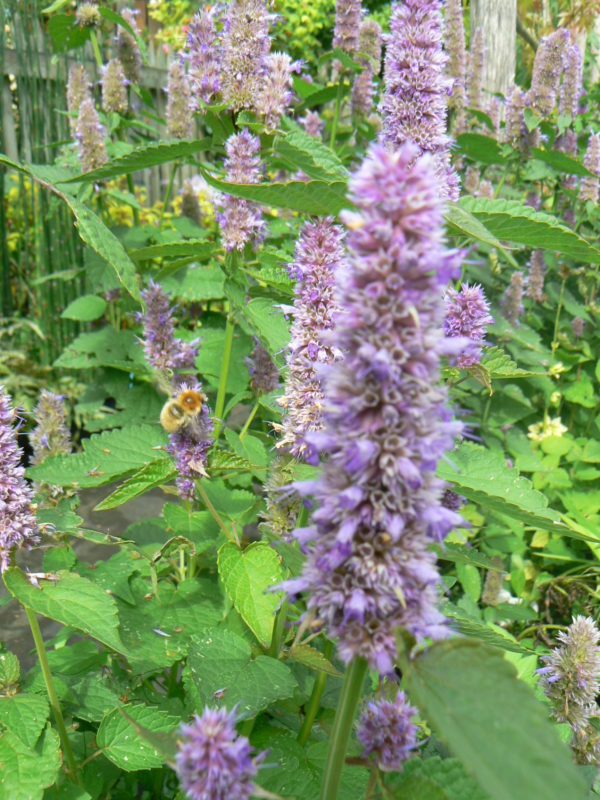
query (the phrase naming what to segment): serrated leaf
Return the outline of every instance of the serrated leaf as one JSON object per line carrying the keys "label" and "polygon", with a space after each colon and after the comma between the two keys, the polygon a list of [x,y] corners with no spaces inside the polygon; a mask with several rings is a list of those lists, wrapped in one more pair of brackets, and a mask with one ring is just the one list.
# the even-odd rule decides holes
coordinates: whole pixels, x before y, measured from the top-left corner
{"label": "serrated leaf", "polygon": [[70,303],[61,314],[61,318],[79,321],[93,321],[103,316],[107,306],[106,299],[93,295],[83,295]]}
{"label": "serrated leaf", "polygon": [[114,600],[101,587],[74,573],[58,573],[55,582],[46,582],[35,588],[18,568],[12,568],[4,572],[3,577],[7,589],[18,601],[35,612],[68,626],[81,631],[120,653],[127,653],[118,635],[118,624],[117,607]]}
{"label": "serrated leaf", "polygon": [[290,339],[289,324],[279,309],[273,307],[271,299],[259,297],[250,301],[243,310],[244,317],[256,332],[263,344],[272,355],[280,353],[287,345]]}
{"label": "serrated leaf", "polygon": [[330,181],[347,181],[349,175],[348,171],[332,149],[319,140],[302,130],[298,129],[276,137],[273,145],[275,150],[292,168],[301,170],[308,176],[318,180]]}
{"label": "serrated leaf", "polygon": [[145,493],[153,488],[163,485],[174,479],[178,473],[171,458],[163,458],[146,464],[138,471],[129,478],[107,497],[95,506],[94,511],[101,511],[116,508]]}
{"label": "serrated leaf", "polygon": [[564,224],[551,215],[544,212],[537,211],[516,201],[502,200],[492,200],[485,198],[464,197],[459,202],[461,207],[472,214],[484,224],[486,228],[501,240],[519,243],[535,248],[553,250],[583,262],[600,263],[600,250],[592,246]]}
{"label": "serrated leaf", "polygon": [[200,139],[191,141],[180,140],[176,142],[155,142],[135,149],[125,155],[110,161],[101,167],[70,179],[65,183],[86,182],[93,182],[127,174],[137,171],[191,156],[196,153],[210,149],[211,139]]}
{"label": "serrated leaf", "polygon": [[490,347],[485,349],[481,359],[481,365],[489,372],[491,379],[509,379],[530,377],[536,375],[540,376],[548,374],[545,372],[534,372],[522,369],[517,364],[508,354],[499,347]]}
{"label": "serrated leaf", "polygon": [[[162,753],[140,735],[133,724],[116,708],[103,718],[97,733],[97,743],[108,759],[125,771],[148,769],[162,766],[165,759]],[[174,730],[180,722],[179,719],[158,708],[142,705],[133,705],[124,707],[128,717],[153,732],[166,733]]]}
{"label": "serrated leaf", "polygon": [[515,260],[505,249],[501,243],[485,226],[481,221],[463,208],[455,204],[449,204],[445,212],[445,217],[450,233],[459,234],[488,245],[497,249],[503,252],[511,263],[517,266]]}
{"label": "serrated leaf", "polygon": [[456,759],[450,758],[442,759],[436,756],[431,758],[412,759],[403,765],[402,773],[393,776],[390,782],[392,787],[394,800],[445,800],[489,800],[489,798],[466,771],[462,764]]}
{"label": "serrated leaf", "polygon": [[262,542],[254,542],[243,551],[235,544],[228,542],[219,549],[218,560],[219,574],[236,609],[264,647],[268,647],[271,641],[276,611],[280,603],[281,593],[268,592],[284,579],[279,555],[267,544]]}
{"label": "serrated leaf", "polygon": [[586,795],[586,786],[572,760],[568,747],[561,742],[544,706],[538,701],[530,688],[518,680],[514,667],[505,660],[501,653],[469,640],[455,639],[435,644],[414,659],[402,658],[402,669],[411,701],[416,703],[432,727],[447,744],[492,800],[514,800],[518,798],[543,798],[547,800],[583,799]]}
{"label": "serrated leaf", "polygon": [[458,448],[450,453],[447,461],[440,462],[438,473],[439,477],[453,485],[461,495],[472,501],[481,505],[484,510],[496,511],[521,521],[528,526],[554,531],[566,530],[560,521],[560,514],[548,507],[546,496],[532,488],[531,481],[519,475],[516,469],[507,467],[502,455],[470,442],[463,442]]}
{"label": "serrated leaf", "polygon": [[0,697],[0,725],[8,729],[14,734],[20,738],[22,742],[30,748],[34,748],[46,724],[49,714],[49,706],[46,698],[31,694],[22,694],[10,697]]}
{"label": "serrated leaf", "polygon": [[569,174],[581,176],[594,176],[580,161],[558,150],[545,150],[538,148],[532,148],[531,155],[536,159],[540,160],[554,168],[559,174]]}
{"label": "serrated leaf", "polygon": [[58,733],[48,726],[35,748],[29,748],[16,736],[8,732],[0,737],[0,797],[10,800],[41,800],[45,789],[53,784],[56,779],[61,763]]}
{"label": "serrated leaf", "polygon": [[506,158],[502,152],[502,148],[495,139],[485,135],[476,133],[464,133],[457,136],[456,141],[457,147],[461,151],[469,158],[479,163],[486,164],[505,164]]}
{"label": "serrated leaf", "polygon": [[[116,330],[111,326],[106,326],[98,330],[81,334],[65,348],[60,357],[54,362],[54,366],[69,369],[88,369],[99,366],[109,367],[139,376],[145,376],[149,374],[149,369],[145,361],[142,349],[138,339],[131,330]],[[146,389],[145,393],[151,397],[151,393]],[[140,387],[134,387],[138,392]]]}
{"label": "serrated leaf", "polygon": [[162,285],[165,290],[176,297],[188,302],[202,301],[216,299],[222,299],[225,295],[224,287],[225,276],[222,270],[218,267],[208,265],[195,267],[190,266],[180,269],[161,280]]}
{"label": "serrated leaf", "polygon": [[18,685],[20,677],[20,665],[18,657],[10,651],[0,653],[0,692],[9,687]]}
{"label": "serrated leaf", "polygon": [[325,656],[322,652],[308,645],[298,644],[291,648],[289,652],[289,657],[312,670],[322,672],[335,677],[344,677]]}
{"label": "serrated leaf", "polygon": [[149,260],[156,258],[172,258],[189,256],[198,261],[205,260],[210,257],[215,249],[215,244],[202,240],[185,240],[177,242],[170,242],[158,244],[136,249],[130,252],[130,257],[135,261]]}
{"label": "serrated leaf", "polygon": [[215,694],[220,698],[219,702],[229,709],[239,704],[239,711],[246,715],[254,716],[275,701],[291,697],[297,685],[289,667],[277,659],[265,656],[251,657],[251,648],[246,640],[228,630],[220,628],[201,632],[190,642],[187,665],[184,669],[184,684],[199,713],[207,704],[215,705]]}
{"label": "serrated leaf", "polygon": [[309,214],[322,215],[336,215],[342,210],[349,207],[350,203],[346,197],[346,183],[342,181],[327,182],[320,180],[314,180],[306,182],[298,181],[293,181],[285,183],[255,184],[233,184],[220,180],[204,170],[200,172],[210,186],[224,193],[254,201],[267,206],[289,209]]}
{"label": "serrated leaf", "polygon": [[246,471],[251,469],[251,465],[248,460],[236,454],[222,450],[212,451],[209,460],[209,471],[212,472],[222,471],[226,472],[237,471]]}
{"label": "serrated leaf", "polygon": [[57,14],[48,19],[48,29],[52,42],[54,52],[59,53],[63,53],[71,49],[83,46],[90,39],[90,28],[76,24],[74,15]]}
{"label": "serrated leaf", "polygon": [[464,636],[476,639],[485,644],[505,651],[518,653],[522,655],[531,655],[532,651],[516,642],[513,637],[501,628],[488,624],[479,621],[467,616],[461,609],[447,602],[443,607],[443,613],[452,620],[452,627]]}

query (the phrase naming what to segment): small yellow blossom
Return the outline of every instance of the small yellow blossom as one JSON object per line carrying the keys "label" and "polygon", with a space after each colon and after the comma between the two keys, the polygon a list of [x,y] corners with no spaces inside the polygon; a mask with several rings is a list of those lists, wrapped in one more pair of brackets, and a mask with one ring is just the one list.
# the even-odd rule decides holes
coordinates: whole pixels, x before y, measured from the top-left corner
{"label": "small yellow blossom", "polygon": [[550,398],[550,403],[555,406],[558,406],[561,400],[561,393],[562,392],[556,391],[554,392],[553,392]]}
{"label": "small yellow blossom", "polygon": [[543,422],[533,424],[528,427],[528,437],[533,441],[540,442],[551,437],[560,437],[567,432],[568,428],[562,424],[560,416],[552,419],[545,415]]}
{"label": "small yellow blossom", "polygon": [[567,371],[562,362],[558,362],[550,367],[549,372],[550,377],[558,378],[560,374]]}

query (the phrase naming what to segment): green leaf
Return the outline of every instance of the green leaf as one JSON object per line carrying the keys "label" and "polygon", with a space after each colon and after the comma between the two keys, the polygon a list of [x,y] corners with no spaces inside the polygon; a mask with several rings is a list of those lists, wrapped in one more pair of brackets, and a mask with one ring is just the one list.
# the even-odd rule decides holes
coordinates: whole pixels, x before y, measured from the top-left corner
{"label": "green leaf", "polygon": [[16,655],[10,651],[0,652],[0,691],[4,691],[8,687],[16,686],[20,678],[20,664]]}
{"label": "green leaf", "polygon": [[243,551],[235,544],[228,542],[219,549],[218,564],[219,574],[236,609],[264,647],[268,647],[271,641],[276,610],[279,606],[282,594],[267,591],[284,580],[279,556],[268,544],[261,542],[253,542]]}
{"label": "green leaf", "polygon": [[348,171],[332,149],[319,140],[302,130],[298,129],[276,137],[273,145],[276,152],[293,168],[302,170],[306,175],[315,179],[329,182],[340,181],[347,181],[349,175]]}
{"label": "green leaf", "polygon": [[549,214],[537,211],[516,201],[500,200],[493,200],[482,198],[465,197],[460,200],[460,206],[480,220],[491,233],[504,241],[516,242],[531,247],[553,250],[583,262],[600,263],[600,250],[592,246],[565,225]]}
{"label": "green leaf", "polygon": [[119,14],[107,7],[99,5],[98,10],[101,16],[108,21],[123,28],[134,37],[143,56],[146,58],[146,46],[144,41],[133,26]]}
{"label": "green leaf", "polygon": [[70,303],[61,314],[61,318],[79,321],[93,321],[103,316],[107,306],[106,299],[93,295],[83,295]]}
{"label": "green leaf", "polygon": [[342,181],[328,182],[320,180],[304,181],[293,181],[285,183],[256,184],[234,184],[221,181],[204,170],[200,170],[207,183],[221,192],[255,201],[267,206],[285,208],[309,214],[322,215],[336,215],[342,210],[349,207],[350,203],[346,197],[346,183]]}
{"label": "green leaf", "polygon": [[69,179],[64,183],[85,182],[94,182],[118,176],[129,174],[133,172],[188,157],[196,153],[208,150],[211,145],[211,139],[200,139],[191,141],[180,140],[176,142],[155,142],[135,149],[125,155],[110,161],[106,164],[96,169]]}
{"label": "green leaf", "polygon": [[569,386],[564,393],[564,397],[567,401],[590,409],[596,406],[597,400],[595,395],[592,381],[586,372],[582,372],[577,381]]}
{"label": "green leaf", "polygon": [[246,640],[223,628],[204,631],[194,637],[189,647],[187,664],[183,673],[184,685],[198,712],[202,711],[205,705],[215,703],[215,693],[219,696],[220,702],[229,709],[238,704],[241,712],[248,716],[255,716],[275,701],[291,697],[298,685],[289,667],[277,659],[266,656],[251,657],[251,648]]}
{"label": "green leaf", "polygon": [[558,173],[585,176],[593,176],[593,174],[578,160],[558,150],[545,150],[538,148],[532,148],[531,155],[535,158],[540,160],[554,168]]}
{"label": "green leaf", "polygon": [[21,694],[10,697],[0,697],[0,724],[19,737],[24,744],[31,748],[35,746],[46,724],[49,714],[49,706],[47,700],[39,695],[27,694]]}
{"label": "green leaf", "polygon": [[37,613],[83,632],[118,652],[127,653],[118,635],[118,624],[117,607],[113,598],[109,597],[101,587],[74,573],[58,573],[54,582],[44,582],[35,588],[18,568],[12,568],[4,572],[3,577],[6,587],[12,596],[25,606]]}
{"label": "green leaf", "polygon": [[101,511],[116,508],[145,493],[151,489],[167,483],[174,479],[178,473],[171,458],[164,458],[146,464],[137,472],[103,500],[95,506],[94,511]]}
{"label": "green leaf", "polygon": [[81,47],[90,39],[90,28],[76,24],[74,15],[70,15],[59,14],[51,17],[48,21],[48,28],[52,42],[53,49],[55,53],[63,53],[71,49]]}
{"label": "green leaf", "polygon": [[[111,326],[106,326],[98,330],[81,334],[67,346],[60,357],[55,361],[54,366],[71,369],[87,369],[99,366],[106,366],[139,376],[150,376],[150,371],[145,361],[143,350],[137,337],[132,330],[116,330]],[[140,387],[135,387],[138,392]],[[146,394],[151,394],[145,389]]]}
{"label": "green leaf", "polygon": [[289,658],[313,670],[322,672],[335,677],[344,677],[325,656],[323,653],[309,645],[298,644],[291,648],[289,652]]}
{"label": "green leaf", "polygon": [[464,133],[457,136],[456,141],[459,150],[463,152],[467,157],[481,164],[502,164],[506,162],[506,158],[502,152],[502,148],[495,139],[485,135],[476,133]]}
{"label": "green leaf", "polygon": [[514,800],[518,798],[543,798],[547,800],[583,799],[587,794],[585,784],[572,761],[569,749],[561,742],[544,706],[538,701],[530,688],[518,680],[514,667],[497,651],[468,640],[455,639],[435,644],[415,659],[402,659],[402,669],[410,697],[416,703],[431,725],[493,800]]}
{"label": "green leaf", "polygon": [[33,480],[59,486],[78,486],[84,488],[103,485],[133,473],[147,466],[149,462],[163,461],[163,458],[156,459],[166,442],[166,436],[158,426],[140,425],[104,432],[83,441],[84,452],[68,455],[60,455],[47,458],[43,463],[28,470],[28,474]]}
{"label": "green leaf", "polygon": [[547,507],[547,499],[543,494],[533,489],[531,482],[526,478],[519,476],[516,469],[507,467],[503,455],[470,442],[464,442],[448,455],[447,461],[440,462],[438,473],[439,477],[453,485],[461,495],[478,504],[485,510],[495,511],[519,520],[528,526],[554,531],[567,531],[561,523],[559,513]]}
{"label": "green leaf", "polygon": [[482,586],[481,577],[478,568],[471,564],[466,564],[458,562],[456,566],[457,575],[461,585],[465,593],[473,603],[477,603],[481,595]]}
{"label": "green leaf", "polygon": [[203,261],[210,257],[215,249],[215,244],[201,240],[185,240],[177,242],[169,242],[136,249],[130,252],[131,258],[135,261],[148,260],[156,258],[171,258],[188,256],[192,257],[197,261]]}
{"label": "green leaf", "polygon": [[436,756],[431,758],[413,759],[405,764],[401,773],[393,775],[390,782],[393,789],[394,800],[451,800],[490,800],[487,796],[468,774],[462,764],[456,759],[449,758],[445,759]]}
{"label": "green leaf", "polygon": [[466,615],[459,607],[446,602],[443,606],[443,613],[453,620],[452,627],[465,636],[478,640],[482,643],[509,652],[514,652],[523,655],[531,655],[532,651],[516,642],[512,636],[502,628],[486,623],[481,622]]}
{"label": "green leaf", "polygon": [[0,737],[0,797],[10,800],[41,800],[44,790],[55,782],[61,763],[58,733],[48,726],[35,748],[30,748],[9,731]]}
{"label": "green leaf", "polygon": [[290,337],[289,330],[289,324],[279,309],[274,308],[271,299],[260,297],[251,300],[242,310],[245,318],[256,332],[263,344],[272,355],[278,354],[288,345]]}
{"label": "green leaf", "polygon": [[221,299],[225,297],[225,275],[219,267],[208,265],[195,267],[186,267],[175,272],[162,279],[161,283],[165,291],[187,302],[198,302],[215,299]]}
{"label": "green leaf", "polygon": [[[116,708],[104,717],[97,732],[97,744],[109,760],[125,771],[132,771],[160,767],[164,762],[164,755],[140,735],[132,723]],[[173,731],[181,721],[177,718],[160,709],[139,704],[125,707],[127,715],[134,721],[153,732],[166,733]]]}
{"label": "green leaf", "polygon": [[517,268],[518,264],[510,252],[506,250],[498,239],[474,216],[463,208],[455,204],[449,204],[446,209],[445,216],[449,232],[455,235],[462,235],[475,241],[479,241],[494,248],[498,249],[513,266]]}
{"label": "green leaf", "polygon": [[534,372],[523,369],[517,366],[516,362],[505,352],[499,347],[490,347],[485,349],[481,361],[481,365],[488,370],[491,379],[510,379],[546,375],[546,372]]}

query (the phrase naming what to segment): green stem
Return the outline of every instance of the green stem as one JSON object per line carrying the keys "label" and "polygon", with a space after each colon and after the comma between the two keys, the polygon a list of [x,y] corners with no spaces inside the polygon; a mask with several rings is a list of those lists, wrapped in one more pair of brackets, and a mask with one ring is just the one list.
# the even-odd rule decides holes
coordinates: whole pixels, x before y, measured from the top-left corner
{"label": "green stem", "polygon": [[334,113],[334,117],[332,125],[330,140],[330,146],[332,149],[334,148],[338,125],[341,105],[343,86],[342,80],[339,81],[337,90],[336,103]]}
{"label": "green stem", "polygon": [[557,311],[555,321],[553,339],[551,348],[553,355],[558,347],[558,338],[559,324],[564,294],[566,281],[563,279],[561,286],[559,298]]}
{"label": "green stem", "polygon": [[234,538],[225,525],[223,521],[214,507],[206,493],[200,481],[197,481],[196,486],[197,490],[206,506],[209,511],[229,541],[233,542]]}
{"label": "green stem", "polygon": [[77,767],[68,737],[57,694],[54,685],[40,628],[35,614],[29,607],[24,607],[33,637],[48,696],[61,742],[64,755],[70,772],[75,782],[79,783],[79,779]]}
{"label": "green stem", "polygon": [[214,438],[215,444],[218,439],[222,425],[222,416],[225,403],[228,376],[233,343],[234,329],[234,323],[230,315],[228,316],[225,331],[225,339],[223,356],[218,390],[215,409],[215,419]]}
{"label": "green stem", "polygon": [[[309,737],[320,706],[322,696],[327,678],[327,673],[323,672],[319,672],[315,680],[313,688],[306,710],[305,715],[297,740],[300,745],[304,747]],[[326,639],[323,652],[324,656],[329,660],[332,652],[333,646],[331,641]]]}
{"label": "green stem", "polygon": [[244,736],[249,737],[252,732],[253,728],[255,724],[256,718],[252,716],[252,718],[245,720],[242,724],[240,730],[240,735]]}
{"label": "green stem", "polygon": [[288,608],[288,604],[287,600],[284,600],[277,613],[274,624],[271,643],[268,651],[269,655],[275,658],[279,658],[279,653],[283,636],[284,626],[287,615]]}
{"label": "green stem", "polygon": [[96,33],[93,29],[90,33],[90,39],[96,63],[99,69],[102,69],[103,65],[103,61],[99,46],[97,37]]}
{"label": "green stem", "polygon": [[161,210],[159,220],[159,228],[166,210],[171,194],[178,165],[177,160],[173,165],[167,190]]}
{"label": "green stem", "polygon": [[350,664],[346,672],[342,692],[337,710],[329,746],[321,793],[321,800],[337,800],[338,792],[342,769],[344,765],[348,742],[352,728],[365,677],[368,670],[368,662],[360,657],[356,657]]}
{"label": "green stem", "polygon": [[243,440],[247,433],[250,425],[252,422],[258,410],[259,406],[259,402],[257,400],[241,431],[239,435],[240,440]]}

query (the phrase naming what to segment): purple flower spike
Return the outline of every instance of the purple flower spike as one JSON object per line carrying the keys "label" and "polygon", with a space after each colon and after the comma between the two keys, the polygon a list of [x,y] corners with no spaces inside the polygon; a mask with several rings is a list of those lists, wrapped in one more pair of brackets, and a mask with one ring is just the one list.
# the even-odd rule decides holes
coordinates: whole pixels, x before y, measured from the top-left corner
{"label": "purple flower spike", "polygon": [[104,111],[108,113],[114,112],[122,115],[126,113],[128,109],[128,101],[126,84],[126,80],[122,65],[118,59],[112,59],[103,67],[102,88],[102,106]]}
{"label": "purple flower spike", "polygon": [[253,757],[252,749],[247,737],[236,734],[236,712],[206,707],[201,716],[196,715],[191,723],[180,727],[181,738],[176,759],[176,771],[183,790],[191,800],[248,800],[253,795],[255,787],[254,780],[257,774],[259,764],[265,759],[266,751]]}
{"label": "purple flower spike", "polygon": [[483,95],[483,77],[485,62],[485,42],[482,28],[478,28],[473,35],[470,47],[468,76],[467,79],[467,87],[469,107],[478,110],[484,110]]}
{"label": "purple flower spike", "polygon": [[355,76],[351,96],[353,113],[367,117],[371,113],[373,106],[374,85],[373,80],[374,75],[379,73],[381,66],[381,28],[375,20],[365,20],[360,27],[359,47],[360,53],[365,55],[360,59],[364,69]]}
{"label": "purple flower spike", "polygon": [[443,197],[453,200],[458,199],[458,179],[450,164],[450,140],[446,133],[447,99],[452,83],[445,73],[447,57],[442,48],[443,35],[442,0],[408,0],[400,5],[395,6],[390,21],[391,34],[388,39],[384,70],[385,92],[379,108],[383,118],[382,141],[393,151],[407,141],[417,145],[419,154],[427,152],[433,155],[438,181]]}
{"label": "purple flower spike", "polygon": [[69,115],[69,123],[72,135],[76,135],[77,125],[77,117],[81,104],[85,100],[91,100],[91,86],[89,77],[83,65],[74,62],[69,69],[67,87],[67,104]]}
{"label": "purple flower spike", "polygon": [[304,458],[310,451],[306,442],[307,434],[320,430],[322,423],[323,396],[318,368],[320,364],[330,363],[341,356],[340,351],[325,341],[325,334],[333,328],[335,315],[340,311],[333,294],[334,275],[341,267],[344,258],[342,229],[329,218],[318,222],[308,222],[303,226],[296,249],[295,261],[290,270],[291,277],[298,281],[295,288],[296,298],[292,309],[293,319],[287,364],[288,370],[284,394],[279,401],[285,410],[281,429],[283,434],[278,446],[288,449],[296,458]]}
{"label": "purple flower spike", "polygon": [[527,281],[527,286],[526,295],[536,302],[540,303],[544,302],[545,297],[544,292],[544,279],[546,268],[543,250],[535,250],[531,256],[529,273]]}
{"label": "purple flower spike", "polygon": [[581,51],[578,45],[574,40],[565,46],[563,57],[563,77],[560,89],[559,108],[559,114],[566,116],[569,115],[573,118],[577,116],[579,109],[579,103],[582,92],[583,68],[583,61]]}
{"label": "purple flower spike", "polygon": [[523,151],[527,149],[527,139],[524,115],[525,99],[523,92],[519,87],[513,84],[509,89],[506,96],[505,140],[508,143],[517,149]]}
{"label": "purple flower spike", "polygon": [[221,85],[221,50],[216,33],[214,15],[212,10],[202,9],[190,22],[187,35],[187,49],[189,65],[189,76],[190,86],[194,107],[198,109],[200,101],[210,104],[219,93]]}
{"label": "purple flower spike", "polygon": [[307,134],[316,138],[321,139],[324,127],[324,123],[317,112],[313,111],[307,111],[306,115],[298,121],[304,126],[304,128]]}
{"label": "purple flower spike", "polygon": [[600,161],[600,134],[591,134],[588,143],[586,154],[584,158],[584,166],[597,177],[590,177],[586,176],[582,178],[579,193],[579,199],[585,202],[590,201],[594,204],[598,202],[599,191]]}
{"label": "purple flower spike", "polygon": [[167,130],[169,137],[179,139],[192,138],[192,116],[190,98],[190,89],[184,66],[181,61],[173,61],[170,66],[168,79],[166,119],[167,123]]}
{"label": "purple flower spike", "polygon": [[231,0],[225,20],[222,43],[222,84],[221,88],[224,100],[235,111],[245,108],[253,108],[255,101],[262,89],[267,70],[267,62],[270,46],[269,31],[269,17],[266,0]]}
{"label": "purple flower spike", "polygon": [[570,35],[567,29],[562,28],[545,37],[541,41],[535,56],[530,90],[527,95],[527,101],[533,110],[543,117],[547,116],[552,113],[556,102],[563,65],[564,50],[569,41]]}
{"label": "purple flower spike", "polygon": [[175,338],[173,318],[174,309],[170,307],[169,296],[160,285],[150,279],[149,288],[142,291],[142,297],[146,306],[145,312],[137,315],[138,322],[142,322],[144,331],[144,349],[147,360],[154,368],[163,371],[182,369],[194,369],[198,348],[198,339],[191,342],[185,342]]}
{"label": "purple flower spike", "polygon": [[[265,235],[265,225],[260,207],[251,201],[225,194],[223,205],[223,211],[218,217],[223,243],[227,251],[235,250],[242,251],[248,242],[259,243]],[[245,129],[240,133],[230,136],[225,145],[227,157],[225,161],[226,178],[228,182],[240,184],[254,184],[259,182],[262,174],[262,166],[260,158],[260,140]]]}
{"label": "purple flower spike", "polygon": [[340,657],[347,663],[358,655],[366,658],[373,669],[389,674],[396,654],[396,630],[403,627],[418,639],[445,636],[445,619],[436,607],[439,576],[430,543],[439,542],[463,519],[440,503],[444,485],[435,475],[437,463],[463,427],[451,419],[445,388],[439,384],[440,356],[449,349],[442,332],[444,310],[442,292],[449,280],[456,277],[461,254],[445,249],[442,200],[431,156],[419,157],[417,145],[407,144],[392,152],[375,145],[350,183],[350,198],[358,210],[343,217],[348,227],[349,264],[336,272],[336,299],[341,310],[326,341],[344,357],[321,368],[323,387],[323,430],[307,439],[324,456],[321,477],[309,487],[316,506],[311,530],[295,532],[298,540],[311,541],[302,577],[289,587],[291,592],[306,591],[308,608],[337,640]]}
{"label": "purple flower spike", "polygon": [[67,425],[66,413],[63,396],[55,394],[43,389],[33,415],[36,421],[36,426],[29,436],[30,441],[34,454],[32,460],[32,464],[39,464],[48,456],[62,454],[67,454],[71,452],[71,437]]}
{"label": "purple flower spike", "polygon": [[574,317],[571,323],[572,332],[576,338],[582,338],[585,326],[585,321],[579,317]]}
{"label": "purple flower spike", "polygon": [[[116,55],[121,63],[127,79],[130,83],[138,83],[141,77],[142,59],[138,44],[135,38],[126,30],[119,26],[117,30],[116,41]],[[133,9],[127,8],[121,11],[121,15],[126,22],[128,22],[132,29],[139,35],[139,31],[136,18],[138,12]]]}
{"label": "purple flower spike", "polygon": [[361,16],[361,0],[336,0],[336,12],[333,43],[333,48],[339,48],[349,53],[355,53],[359,48],[359,31]]}
{"label": "purple flower spike", "polygon": [[449,337],[465,337],[465,347],[458,357],[457,362],[459,367],[463,368],[471,366],[480,362],[487,327],[494,321],[489,312],[489,304],[481,286],[475,285],[463,284],[459,292],[449,287],[446,293],[446,314],[443,327],[445,335]]}
{"label": "purple flower spike", "polygon": [[11,407],[10,397],[0,385],[0,573],[4,572],[11,564],[13,551],[17,549],[28,549],[39,543],[38,529],[33,504],[33,492],[25,479],[25,469],[20,465],[21,451],[17,444],[16,430],[13,426],[15,415]]}
{"label": "purple flower spike", "polygon": [[501,299],[502,315],[515,326],[519,326],[519,318],[523,311],[522,296],[523,298],[523,273],[519,272],[514,272],[511,277],[509,284]]}
{"label": "purple flower spike", "polygon": [[[213,443],[212,439],[213,423],[210,417],[208,407],[204,402],[199,412],[194,418],[194,423],[178,432],[170,434],[167,450],[173,455],[179,475],[176,479],[176,484],[179,494],[183,499],[192,501],[195,497],[195,480],[202,476],[206,476],[206,468],[207,455]],[[202,386],[199,382],[193,384],[182,383],[177,388],[178,395],[188,391],[203,395]]]}
{"label": "purple flower spike", "polygon": [[467,61],[466,54],[465,33],[462,4],[462,0],[446,0],[446,41],[449,58],[448,71],[453,80],[452,92],[449,101],[449,106],[456,110],[458,128],[462,129],[464,122],[464,112],[466,104],[466,65]]}
{"label": "purple flower spike", "polygon": [[417,727],[412,721],[418,713],[417,709],[410,705],[404,692],[399,691],[395,701],[377,700],[369,702],[359,718],[357,737],[363,746],[363,756],[377,765],[380,769],[390,771],[400,771],[417,745]]}
{"label": "purple flower spike", "polygon": [[254,337],[255,346],[246,361],[246,365],[251,378],[250,383],[250,387],[253,392],[258,395],[267,394],[273,391],[277,386],[279,382],[279,371],[269,354],[262,345],[257,337]]}
{"label": "purple flower spike", "polygon": [[86,99],[81,103],[75,137],[78,144],[78,152],[82,171],[87,172],[104,165],[108,159],[104,138],[106,129],[100,123],[98,115],[91,99]]}
{"label": "purple flower spike", "polygon": [[292,87],[292,63],[289,55],[281,53],[271,53],[267,59],[267,70],[262,88],[256,101],[255,110],[259,116],[264,117],[266,128],[271,131],[277,128],[283,115],[287,112],[293,96]]}

